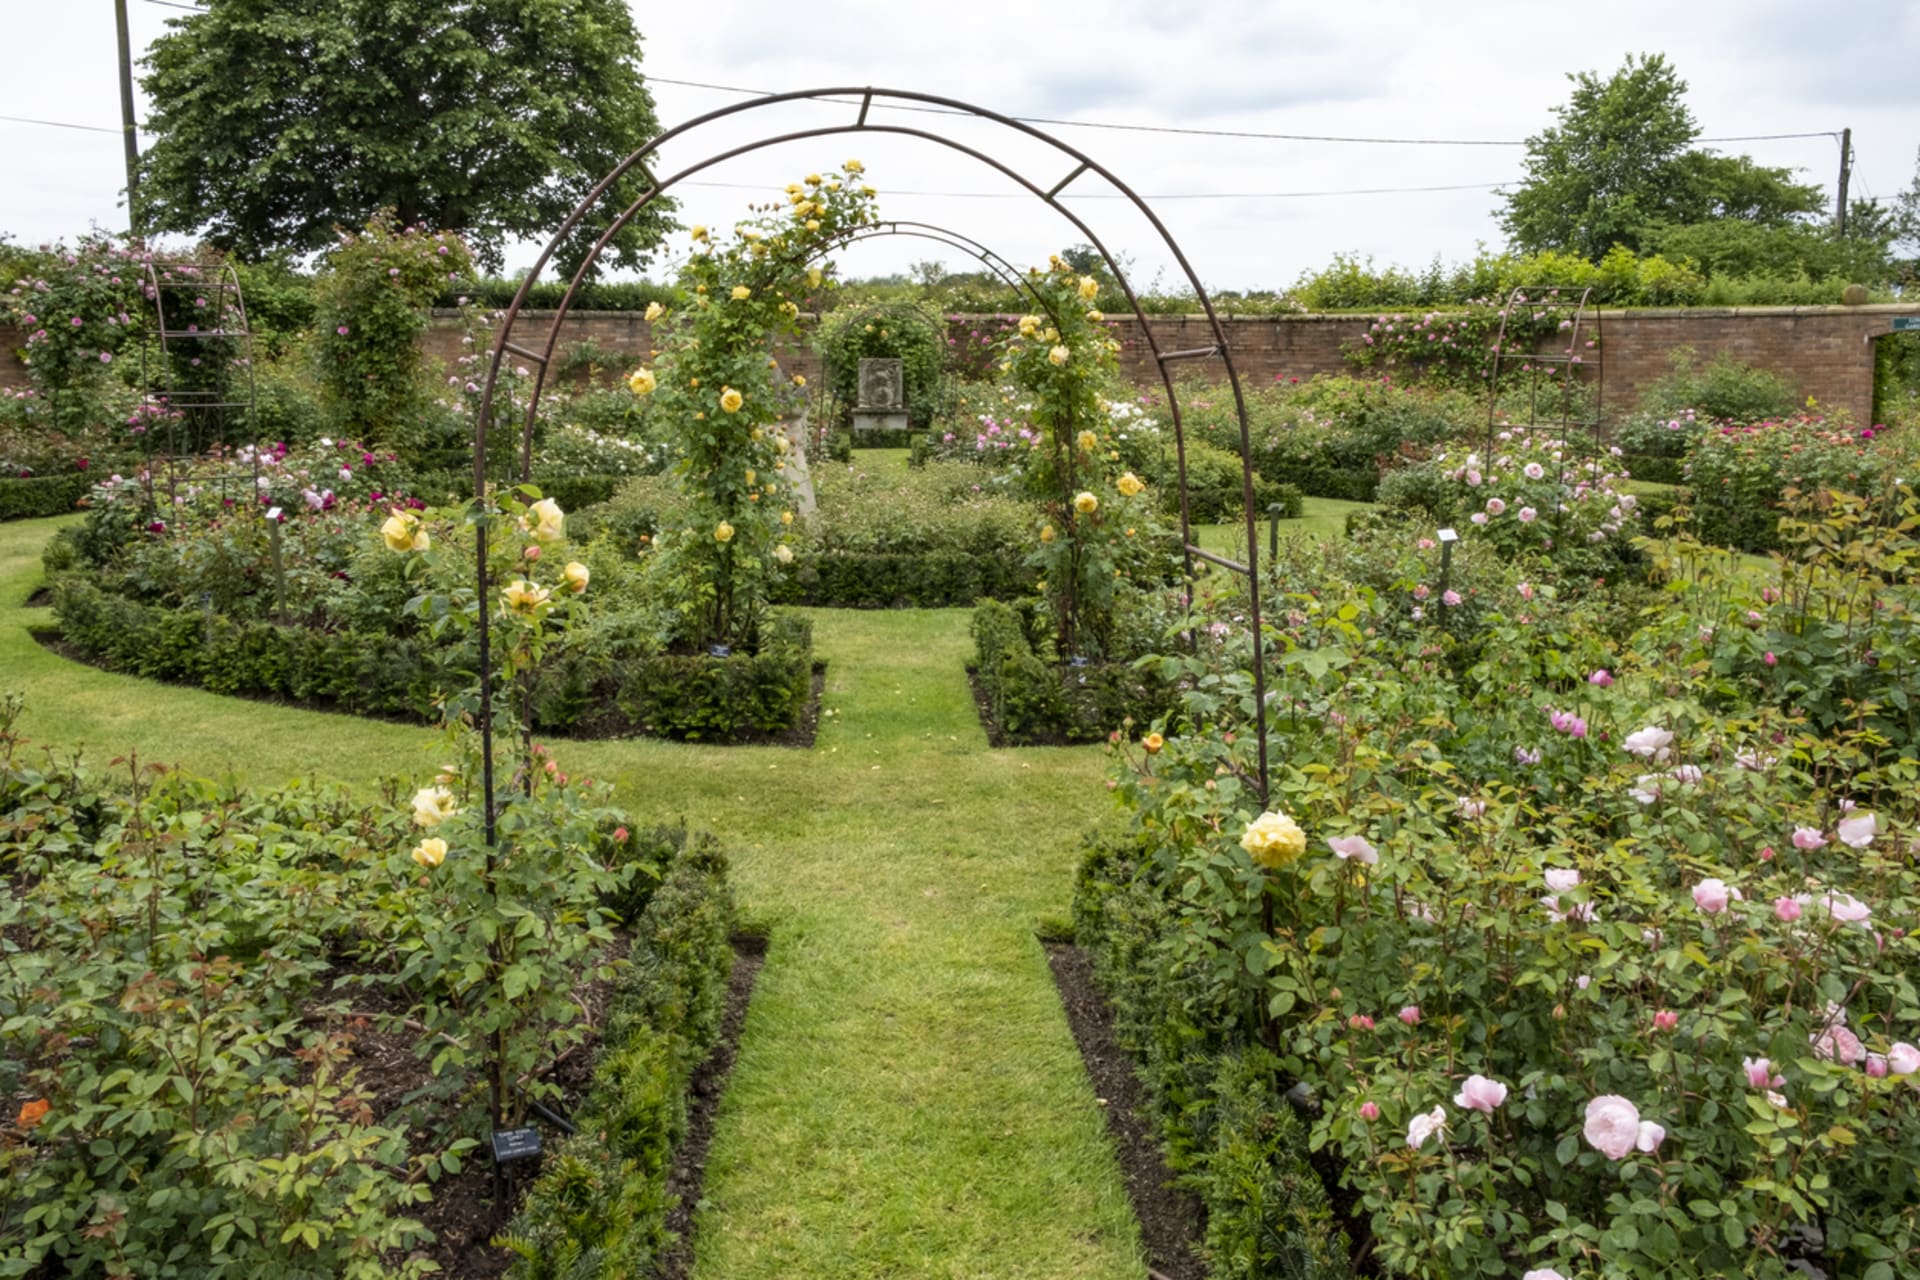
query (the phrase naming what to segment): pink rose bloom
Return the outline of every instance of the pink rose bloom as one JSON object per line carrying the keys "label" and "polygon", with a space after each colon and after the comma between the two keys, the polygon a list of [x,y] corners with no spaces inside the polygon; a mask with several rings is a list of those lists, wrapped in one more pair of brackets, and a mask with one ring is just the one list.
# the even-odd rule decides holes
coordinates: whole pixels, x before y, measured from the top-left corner
{"label": "pink rose bloom", "polygon": [[1777,665],[1777,659],[1775,655],[1772,651],[1766,651],[1763,656],[1763,662],[1768,668]]}
{"label": "pink rose bloom", "polygon": [[1884,1055],[1868,1053],[1865,1065],[1865,1073],[1871,1078],[1883,1078],[1887,1076],[1889,1068],[1888,1060]]}
{"label": "pink rose bloom", "polygon": [[1581,881],[1580,873],[1577,869],[1547,868],[1542,875],[1547,886],[1556,893],[1567,892],[1577,887]]}
{"label": "pink rose bloom", "polygon": [[1784,1077],[1773,1074],[1769,1058],[1761,1058],[1743,1058],[1743,1067],[1749,1087],[1757,1089],[1768,1089],[1785,1084]]}
{"label": "pink rose bloom", "polygon": [[1603,1095],[1592,1099],[1586,1107],[1583,1134],[1588,1143],[1612,1160],[1622,1160],[1633,1151],[1640,1140],[1640,1117],[1636,1106],[1626,1098],[1615,1095]]}
{"label": "pink rose bloom", "polygon": [[1774,913],[1780,921],[1790,923],[1799,919],[1802,915],[1803,905],[1798,897],[1783,896],[1776,899],[1774,903]]}
{"label": "pink rose bloom", "polygon": [[1517,593],[1524,599],[1530,601],[1534,599],[1536,593],[1534,587],[1529,582],[1521,582],[1516,588]]}
{"label": "pink rose bloom", "polygon": [[1458,607],[1462,602],[1462,597],[1455,591],[1449,590],[1443,593],[1442,600],[1447,607]]}
{"label": "pink rose bloom", "polygon": [[1565,1276],[1557,1270],[1552,1268],[1539,1268],[1526,1271],[1522,1276],[1522,1280],[1568,1280]]}
{"label": "pink rose bloom", "polygon": [[1485,512],[1475,512],[1470,517],[1470,521],[1476,525],[1484,525],[1488,523],[1489,518]]}
{"label": "pink rose bloom", "polygon": [[1402,1008],[1398,1014],[1399,1020],[1409,1026],[1417,1025],[1421,1020],[1421,1011],[1418,1005],[1410,1005]]}
{"label": "pink rose bloom", "polygon": [[1890,1046],[1886,1058],[1892,1074],[1903,1076],[1920,1072],[1920,1050],[1913,1045],[1902,1042],[1897,1042]]}
{"label": "pink rose bloom", "polygon": [[1485,814],[1486,802],[1482,800],[1475,800],[1465,796],[1459,796],[1456,800],[1456,809],[1460,816],[1470,819],[1477,819]]}
{"label": "pink rose bloom", "polygon": [[1537,513],[1535,509],[1529,506],[1523,507],[1517,512],[1517,518],[1523,523],[1533,523],[1537,517]]}
{"label": "pink rose bloom", "polygon": [[1614,679],[1606,668],[1593,671],[1588,678],[1588,684],[1602,687],[1609,687],[1614,683]]}
{"label": "pink rose bloom", "polygon": [[1468,1077],[1454,1098],[1455,1106],[1490,1114],[1506,1100],[1508,1089],[1504,1084],[1477,1074]]}
{"label": "pink rose bloom", "polygon": [[1802,826],[1796,828],[1792,836],[1792,843],[1798,850],[1809,851],[1823,847],[1827,840],[1820,830]]}
{"label": "pink rose bloom", "polygon": [[1368,1100],[1359,1107],[1359,1114],[1362,1119],[1369,1122],[1376,1121],[1380,1115],[1380,1109],[1375,1102]]}
{"label": "pink rose bloom", "polygon": [[1692,891],[1693,900],[1699,909],[1709,914],[1715,914],[1725,911],[1730,901],[1739,895],[1738,889],[1731,889],[1719,878],[1709,878],[1696,885]]}
{"label": "pink rose bloom", "polygon": [[1669,1032],[1677,1028],[1678,1014],[1669,1010],[1660,1010],[1654,1015],[1653,1024],[1656,1031]]}
{"label": "pink rose bloom", "polygon": [[1504,513],[1506,506],[1505,502],[1497,497],[1492,497],[1487,502],[1485,508],[1487,513],[1492,516],[1498,516]]}
{"label": "pink rose bloom", "polygon": [[1841,842],[1856,849],[1863,849],[1869,846],[1877,833],[1877,820],[1873,814],[1849,815],[1837,824],[1836,835]]}
{"label": "pink rose bloom", "polygon": [[1861,1061],[1865,1056],[1864,1047],[1854,1033],[1836,1019],[1828,1028],[1809,1038],[1816,1056],[1826,1060],[1836,1060],[1845,1065],[1852,1065]]}
{"label": "pink rose bloom", "polygon": [[1363,837],[1358,835],[1329,839],[1326,844],[1339,858],[1358,861],[1370,865],[1378,864],[1379,858],[1378,851]]}
{"label": "pink rose bloom", "polygon": [[1824,905],[1829,913],[1834,919],[1843,923],[1863,922],[1871,916],[1871,909],[1865,904],[1845,893],[1829,892],[1824,900]]}
{"label": "pink rose bloom", "polygon": [[1653,758],[1664,762],[1669,754],[1669,748],[1674,736],[1671,732],[1655,726],[1649,726],[1627,736],[1622,743],[1623,748],[1630,753],[1645,758]]}
{"label": "pink rose bloom", "polygon": [[1653,1154],[1665,1139],[1666,1131],[1662,1125],[1642,1120],[1638,1127],[1635,1140],[1636,1149],[1644,1153]]}
{"label": "pink rose bloom", "polygon": [[1375,1025],[1374,1021],[1370,1016],[1362,1014],[1354,1014],[1349,1019],[1349,1025],[1352,1030],[1369,1031],[1374,1029]]}

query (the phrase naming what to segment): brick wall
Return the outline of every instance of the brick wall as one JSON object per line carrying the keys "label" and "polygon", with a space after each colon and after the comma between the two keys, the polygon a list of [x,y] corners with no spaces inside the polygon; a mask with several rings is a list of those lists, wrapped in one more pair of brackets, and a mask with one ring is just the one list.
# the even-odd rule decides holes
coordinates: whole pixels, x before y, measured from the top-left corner
{"label": "brick wall", "polygon": [[[1669,353],[1678,346],[1692,346],[1704,361],[1720,353],[1785,376],[1803,397],[1811,396],[1830,407],[1843,407],[1863,423],[1871,414],[1873,366],[1871,337],[1888,332],[1890,315],[1915,311],[1914,306],[1878,305],[1857,307],[1781,307],[1612,310],[1602,314],[1604,397],[1610,411],[1629,410],[1648,386],[1669,371]],[[1369,320],[1361,316],[1229,317],[1225,322],[1237,365],[1250,383],[1344,371],[1342,346],[1359,338]],[[650,327],[639,312],[578,312],[570,314],[561,331],[560,349],[588,339],[637,363],[650,349]],[[1184,350],[1212,344],[1203,316],[1151,317],[1152,332],[1162,351]],[[429,354],[445,363],[464,353],[456,312],[436,313],[422,343]],[[1138,381],[1157,381],[1151,358],[1134,319],[1118,320],[1124,368]],[[25,334],[0,326],[0,387],[25,386],[25,373],[16,356]],[[778,351],[785,371],[818,378],[818,359],[805,346]],[[519,344],[539,350],[552,313],[529,312],[518,327]],[[1218,371],[1218,361],[1189,361],[1186,368]]]}

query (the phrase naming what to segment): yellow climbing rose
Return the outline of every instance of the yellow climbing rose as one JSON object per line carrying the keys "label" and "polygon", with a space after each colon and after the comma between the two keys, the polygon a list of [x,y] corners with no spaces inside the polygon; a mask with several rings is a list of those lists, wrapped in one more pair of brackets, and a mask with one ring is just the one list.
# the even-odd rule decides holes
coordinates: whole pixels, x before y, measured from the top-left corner
{"label": "yellow climbing rose", "polygon": [[[564,524],[565,514],[553,498],[543,498],[530,506],[526,517],[521,518],[523,527],[528,529],[534,539],[542,543],[557,542],[565,537]],[[534,522],[529,526],[528,517]]]}
{"label": "yellow climbing rose", "polygon": [[445,787],[437,786],[418,790],[412,799],[412,820],[416,826],[431,828],[460,812],[455,806],[453,793]]}
{"label": "yellow climbing rose", "polygon": [[736,301],[749,299],[752,295],[752,291],[750,287],[743,285],[735,285],[730,292],[730,297]]}
{"label": "yellow climbing rose", "polygon": [[1143,481],[1129,470],[1116,480],[1116,486],[1120,493],[1128,497],[1136,496],[1146,487]]}
{"label": "yellow climbing rose", "polygon": [[659,320],[665,313],[665,308],[657,300],[648,304],[644,319],[650,323]]}
{"label": "yellow climbing rose", "polygon": [[426,837],[411,852],[412,859],[423,868],[436,868],[443,863],[448,851],[448,846],[446,840],[436,837]]}
{"label": "yellow climbing rose", "polygon": [[1097,435],[1092,430],[1083,430],[1078,434],[1076,442],[1080,451],[1090,453],[1097,447],[1098,441]]}
{"label": "yellow climbing rose", "polygon": [[1056,366],[1063,366],[1069,361],[1071,354],[1069,348],[1064,345],[1055,345],[1050,349],[1048,359]]}
{"label": "yellow climbing rose", "polygon": [[720,399],[720,407],[727,413],[737,413],[744,404],[744,398],[738,390],[730,387],[724,387]]}
{"label": "yellow climbing rose", "polygon": [[721,521],[714,530],[714,539],[723,544],[730,542],[734,534],[734,528],[729,522]]}
{"label": "yellow climbing rose", "polygon": [[643,367],[635,371],[628,379],[628,385],[631,392],[636,395],[644,395],[651,394],[657,387],[657,378],[651,370]]}
{"label": "yellow climbing rose", "polygon": [[584,593],[589,583],[590,573],[588,567],[578,561],[567,563],[563,571],[563,575],[568,584],[576,594]]}
{"label": "yellow climbing rose", "polygon": [[501,591],[503,601],[509,610],[524,617],[533,617],[551,600],[550,590],[517,578]]}
{"label": "yellow climbing rose", "polygon": [[1089,491],[1082,491],[1076,495],[1073,501],[1073,505],[1076,511],[1084,515],[1090,515],[1098,508],[1098,498]]}
{"label": "yellow climbing rose", "polygon": [[1091,301],[1098,296],[1100,286],[1096,280],[1089,276],[1081,276],[1078,282],[1078,294],[1084,301]]}

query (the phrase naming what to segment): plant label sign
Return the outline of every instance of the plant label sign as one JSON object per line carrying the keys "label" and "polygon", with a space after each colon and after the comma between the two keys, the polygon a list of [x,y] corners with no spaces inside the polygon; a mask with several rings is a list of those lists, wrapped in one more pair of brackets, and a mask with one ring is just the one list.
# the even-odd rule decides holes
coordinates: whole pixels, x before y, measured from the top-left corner
{"label": "plant label sign", "polygon": [[508,1130],[494,1130],[491,1135],[492,1151],[497,1164],[505,1164],[537,1157],[542,1153],[541,1138],[538,1129],[528,1127]]}
{"label": "plant label sign", "polygon": [[1903,332],[1920,331],[1920,316],[1909,316],[1907,317],[1895,317],[1891,319],[1892,332]]}

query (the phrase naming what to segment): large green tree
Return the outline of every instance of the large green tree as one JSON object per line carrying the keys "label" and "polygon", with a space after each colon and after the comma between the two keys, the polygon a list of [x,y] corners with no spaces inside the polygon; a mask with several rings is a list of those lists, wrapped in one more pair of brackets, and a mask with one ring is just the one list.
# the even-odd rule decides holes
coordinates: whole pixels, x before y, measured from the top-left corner
{"label": "large green tree", "polygon": [[[152,103],[138,214],[147,230],[199,234],[246,257],[315,250],[333,241],[335,226],[358,227],[383,208],[402,221],[465,234],[483,264],[497,268],[507,237],[544,237],[616,162],[658,132],[653,102],[639,72],[639,37],[623,0],[211,0],[205,10],[175,19],[147,53],[142,83]],[[670,208],[655,205],[612,246],[614,261],[636,264],[664,232]],[[643,178],[625,182],[616,210],[640,192]],[[566,256],[577,262],[592,237],[584,231]]]}
{"label": "large green tree", "polygon": [[1568,102],[1555,110],[1559,122],[1527,140],[1526,180],[1505,193],[1504,227],[1515,246],[1525,251],[1556,250],[1576,252],[1596,261],[1617,243],[1639,252],[1651,247],[1661,228],[1730,219],[1765,226],[1781,226],[1823,210],[1824,197],[1820,189],[1795,182],[1789,170],[1756,165],[1748,158],[1721,155],[1692,146],[1700,131],[1684,100],[1686,84],[1660,54],[1632,56],[1609,78],[1585,71],[1568,77],[1575,86]]}

